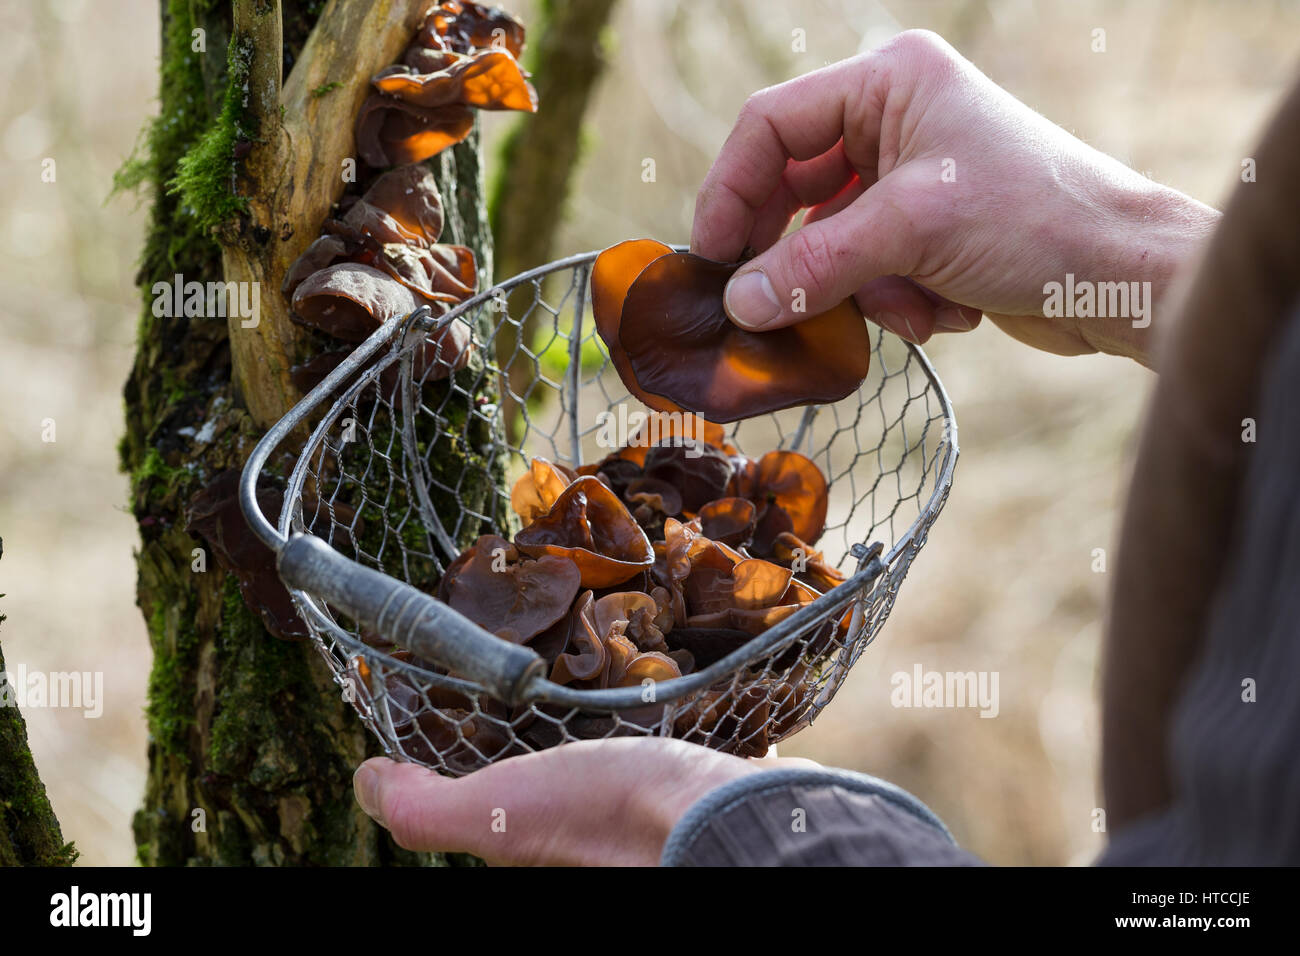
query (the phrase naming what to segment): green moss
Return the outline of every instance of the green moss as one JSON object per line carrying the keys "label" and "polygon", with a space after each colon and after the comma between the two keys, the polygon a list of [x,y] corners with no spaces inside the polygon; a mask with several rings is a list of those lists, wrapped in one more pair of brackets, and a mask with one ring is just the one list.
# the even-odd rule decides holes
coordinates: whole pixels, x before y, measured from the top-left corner
{"label": "green moss", "polygon": [[254,45],[249,38],[236,36],[231,39],[227,59],[228,81],[221,111],[192,147],[177,163],[176,174],[167,184],[167,191],[179,197],[182,205],[193,212],[199,228],[209,231],[236,217],[247,209],[247,200],[236,193],[237,163],[235,153],[238,143],[255,141],[258,131],[248,109],[248,80]]}
{"label": "green moss", "polygon": [[[70,866],[77,858],[78,852],[72,843],[63,841],[58,821],[51,806],[28,745],[25,723],[17,707],[0,706],[0,797],[0,867],[24,865],[51,866]],[[0,673],[5,671],[4,655],[0,653]]]}
{"label": "green moss", "polygon": [[168,609],[159,603],[149,616],[148,631],[153,651],[153,661],[149,678],[146,717],[153,742],[165,754],[183,756],[188,750],[188,737],[195,725],[195,692],[193,676],[196,671],[199,637],[194,625],[193,607],[176,608],[174,628],[169,628]]}
{"label": "green moss", "polygon": [[172,494],[176,482],[186,480],[192,476],[186,468],[174,468],[166,464],[160,452],[151,446],[147,451],[143,460],[131,473],[131,485],[133,497],[136,504],[166,497]]}
{"label": "green moss", "polygon": [[311,91],[311,95],[315,98],[319,98],[336,89],[341,88],[343,83],[336,81],[323,84]]}
{"label": "green moss", "polygon": [[[245,605],[235,578],[226,576],[222,589],[222,621],[214,644],[217,692],[209,743],[209,763],[215,773],[247,781],[250,786],[274,791],[292,779],[300,758],[294,751],[297,742],[283,740],[284,728],[318,721],[323,727],[328,719],[315,700],[298,699],[301,690],[312,685],[303,644],[268,638],[257,615]],[[286,707],[298,711],[291,719],[282,716]],[[304,708],[310,712],[305,718],[301,712]]]}
{"label": "green moss", "polygon": [[[220,248],[194,209],[166,188],[178,163],[203,137],[211,122],[201,68],[201,54],[191,50],[192,32],[196,25],[189,0],[167,0],[163,13],[163,39],[160,72],[160,114],[148,124],[133,153],[114,176],[113,194],[147,187],[152,193],[154,202],[148,238],[141,257],[139,281],[146,293],[154,277],[181,273],[196,277],[220,274]],[[143,339],[152,323],[150,309],[143,309],[140,332]]]}

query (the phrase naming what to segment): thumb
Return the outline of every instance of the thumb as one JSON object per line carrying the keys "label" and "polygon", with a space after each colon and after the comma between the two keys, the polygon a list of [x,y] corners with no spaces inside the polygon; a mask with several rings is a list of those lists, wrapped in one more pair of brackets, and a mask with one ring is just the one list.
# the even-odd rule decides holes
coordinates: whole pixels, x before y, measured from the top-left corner
{"label": "thumb", "polygon": [[894,203],[888,201],[883,181],[833,216],[804,225],[743,266],[729,281],[724,294],[725,309],[734,323],[750,330],[769,330],[791,325],[830,310],[871,280],[881,276],[909,273],[908,224]]}

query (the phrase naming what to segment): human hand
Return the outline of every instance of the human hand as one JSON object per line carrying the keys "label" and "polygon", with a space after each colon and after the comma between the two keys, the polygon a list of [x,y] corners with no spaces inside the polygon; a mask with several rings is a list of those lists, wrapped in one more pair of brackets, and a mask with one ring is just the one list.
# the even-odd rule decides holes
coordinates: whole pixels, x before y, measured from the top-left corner
{"label": "human hand", "polygon": [[672,827],[698,798],[732,779],[775,767],[817,767],[812,761],[796,758],[743,759],[675,739],[622,737],[578,742],[498,762],[462,778],[445,778],[417,765],[376,758],[364,762],[354,776],[355,791],[362,808],[390,831],[398,844],[412,850],[471,853],[497,865],[656,865]]}
{"label": "human hand", "polygon": [[[781,327],[822,312],[852,294],[866,314],[899,335],[921,344],[935,332],[973,329],[983,313],[1015,338],[1061,355],[1105,351],[1147,361],[1148,319],[1180,264],[1189,259],[1217,221],[1218,213],[1129,169],[1076,139],[1003,91],[935,34],[909,30],[879,49],[758,92],[746,104],[697,196],[691,250],[707,258],[735,262],[747,247],[759,251],[729,282],[725,304],[734,322],[755,329]],[[1150,283],[1145,315],[1098,318],[1045,317],[1046,283],[1065,283],[1068,272],[1078,281]],[[802,228],[781,237],[798,210],[808,209]]]}

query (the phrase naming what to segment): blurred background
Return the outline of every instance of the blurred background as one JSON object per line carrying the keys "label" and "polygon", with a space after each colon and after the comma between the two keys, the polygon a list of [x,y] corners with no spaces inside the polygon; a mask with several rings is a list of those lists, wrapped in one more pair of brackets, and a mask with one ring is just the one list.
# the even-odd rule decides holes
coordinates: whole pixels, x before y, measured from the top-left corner
{"label": "blurred background", "polygon": [[[147,207],[131,196],[108,199],[114,173],[157,108],[158,4],[136,0],[114,4],[111,17],[85,0],[30,0],[0,7],[0,60],[8,74],[0,98],[0,524],[0,611],[9,616],[0,634],[9,668],[104,672],[104,715],[88,720],[75,710],[26,708],[31,745],[67,839],[76,840],[84,864],[128,864],[135,858],[129,823],[144,790],[146,736],[143,708],[150,649],[134,598],[135,529],[115,451],[140,301],[133,279]],[[986,324],[970,335],[939,337],[927,348],[957,408],[963,452],[950,502],[914,566],[889,623],[823,717],[780,750],[885,777],[915,792],[942,816],[965,847],[997,864],[1081,864],[1094,857],[1105,837],[1092,826],[1098,802],[1096,676],[1107,576],[1094,570],[1097,550],[1114,548],[1130,451],[1152,376],[1122,359],[1060,358],[1029,351]],[[582,160],[557,246],[557,255],[596,249],[631,236],[687,241],[696,189],[748,93],[877,45],[904,28],[934,29],[1010,92],[1083,139],[1160,181],[1220,206],[1276,100],[1295,76],[1300,4],[1281,0],[1038,3],[1028,0],[941,2],[831,2],[620,0],[607,39],[610,61],[587,116]],[[973,710],[893,708],[890,676],[919,664],[926,670],[998,672],[1001,712],[990,720]],[[508,115],[484,114],[489,145],[515,121]],[[645,158],[655,159],[655,182],[641,180]],[[508,4],[528,24],[533,2]],[[1106,30],[1106,52],[1091,49],[1097,28]],[[41,180],[52,157],[56,181]]]}

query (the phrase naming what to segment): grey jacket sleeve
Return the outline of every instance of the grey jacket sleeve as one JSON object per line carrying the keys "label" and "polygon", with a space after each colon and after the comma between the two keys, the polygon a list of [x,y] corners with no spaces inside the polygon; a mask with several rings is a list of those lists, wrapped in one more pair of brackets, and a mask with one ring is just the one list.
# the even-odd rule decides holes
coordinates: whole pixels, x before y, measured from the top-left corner
{"label": "grey jacket sleeve", "polygon": [[844,771],[790,769],[752,774],[713,790],[691,806],[669,836],[661,858],[661,866],[819,866],[982,865],[982,861],[958,847],[939,818],[911,794],[891,784],[869,776]]}

